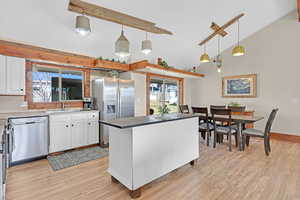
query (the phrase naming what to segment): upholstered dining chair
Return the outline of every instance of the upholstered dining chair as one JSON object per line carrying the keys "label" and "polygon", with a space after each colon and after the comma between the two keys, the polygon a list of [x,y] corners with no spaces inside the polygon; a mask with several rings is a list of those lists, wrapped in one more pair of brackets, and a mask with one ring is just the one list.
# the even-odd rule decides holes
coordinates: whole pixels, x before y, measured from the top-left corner
{"label": "upholstered dining chair", "polygon": [[252,128],[248,128],[242,131],[243,143],[243,150],[245,147],[245,145],[249,146],[250,141],[250,137],[257,137],[264,138],[264,144],[265,154],[268,156],[271,151],[270,142],[270,133],[273,122],[278,111],[278,107],[277,109],[273,109],[269,116],[268,120],[265,126],[265,130],[264,131]]}
{"label": "upholstered dining chair", "polygon": [[188,105],[179,105],[179,109],[181,113],[185,114],[189,114],[190,113]]}
{"label": "upholstered dining chair", "polygon": [[[211,109],[212,119],[214,126],[214,140],[213,145],[214,149],[216,146],[216,142],[217,136],[221,136],[223,139],[223,135],[228,135],[228,142],[229,151],[232,151],[231,138],[232,135],[236,136],[235,137],[235,142],[236,146],[238,146],[237,131],[236,129],[232,127],[231,109]],[[221,125],[219,124],[224,124],[225,122],[226,126]]]}
{"label": "upholstered dining chair", "polygon": [[226,109],[226,105],[210,105],[210,109]]}
{"label": "upholstered dining chair", "polygon": [[[209,122],[208,113],[208,108],[206,107],[192,107],[193,114],[194,113],[201,114],[203,114],[199,116],[199,132],[201,132],[202,137],[207,140],[207,146],[209,146],[211,133],[214,129],[214,125]],[[206,133],[206,138],[205,136]]]}
{"label": "upholstered dining chair", "polygon": [[227,108],[231,110],[233,112],[242,112],[240,113],[245,112],[246,108],[246,106],[228,106]]}

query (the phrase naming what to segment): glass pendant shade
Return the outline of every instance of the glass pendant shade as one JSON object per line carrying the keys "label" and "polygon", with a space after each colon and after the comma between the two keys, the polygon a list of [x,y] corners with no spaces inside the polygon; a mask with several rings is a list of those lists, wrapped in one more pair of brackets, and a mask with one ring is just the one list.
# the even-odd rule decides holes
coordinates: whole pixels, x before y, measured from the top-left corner
{"label": "glass pendant shade", "polygon": [[143,40],[142,43],[142,52],[147,55],[150,53],[151,53],[152,49],[152,42],[149,40]]}
{"label": "glass pendant shade", "polygon": [[91,32],[90,22],[88,17],[81,15],[83,16],[77,16],[76,19],[76,32],[83,36],[85,36]]}
{"label": "glass pendant shade", "polygon": [[218,67],[217,70],[218,73],[221,73],[222,69],[221,71],[221,67]]}
{"label": "glass pendant shade", "polygon": [[243,46],[238,45],[234,47],[232,51],[232,55],[235,56],[241,56],[245,55],[245,50]]}
{"label": "glass pendant shade", "polygon": [[207,53],[203,53],[205,54],[202,54],[200,58],[200,62],[205,63],[210,62],[210,58],[208,54]]}
{"label": "glass pendant shade", "polygon": [[130,44],[126,37],[124,36],[124,32],[122,29],[121,35],[115,43],[115,54],[120,57],[123,58],[130,56],[129,50],[129,46]]}

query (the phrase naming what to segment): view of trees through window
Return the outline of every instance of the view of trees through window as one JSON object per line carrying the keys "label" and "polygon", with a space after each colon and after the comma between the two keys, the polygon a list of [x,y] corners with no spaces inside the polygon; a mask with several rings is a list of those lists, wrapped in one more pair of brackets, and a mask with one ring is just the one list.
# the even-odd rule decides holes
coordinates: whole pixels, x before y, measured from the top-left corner
{"label": "view of trees through window", "polygon": [[174,80],[165,79],[151,78],[150,83],[150,108],[154,109],[154,114],[158,114],[158,110],[159,106],[164,106],[165,104],[169,108],[170,112],[178,112],[179,92],[178,81]]}
{"label": "view of trees through window", "polygon": [[57,69],[38,68],[32,72],[32,94],[33,102],[51,102],[71,100],[82,100],[83,96],[83,76],[82,72],[78,71],[65,71]]}

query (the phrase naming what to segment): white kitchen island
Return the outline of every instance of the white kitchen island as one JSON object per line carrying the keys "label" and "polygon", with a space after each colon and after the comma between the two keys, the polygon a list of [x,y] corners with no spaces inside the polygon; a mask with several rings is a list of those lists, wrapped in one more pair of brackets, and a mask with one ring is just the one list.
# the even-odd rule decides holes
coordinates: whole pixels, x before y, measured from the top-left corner
{"label": "white kitchen island", "polygon": [[100,120],[101,123],[109,126],[109,165],[108,172],[111,174],[113,182],[120,182],[130,190],[131,197],[135,198],[141,196],[141,187],[150,182],[188,163],[194,164],[194,162],[199,156],[198,116],[191,114],[169,114],[162,117],[156,116],[149,116],[126,118],[106,121]]}

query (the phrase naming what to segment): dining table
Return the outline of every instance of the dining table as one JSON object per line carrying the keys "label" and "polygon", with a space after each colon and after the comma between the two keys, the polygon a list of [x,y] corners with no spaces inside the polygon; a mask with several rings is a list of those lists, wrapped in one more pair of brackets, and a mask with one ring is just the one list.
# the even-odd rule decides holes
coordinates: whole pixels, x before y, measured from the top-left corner
{"label": "dining table", "polygon": [[[250,123],[254,123],[256,122],[264,119],[264,117],[260,116],[255,116],[237,115],[231,115],[232,122],[234,122],[237,126],[237,131],[238,145],[238,149],[239,151],[243,151],[242,142],[242,135],[243,125],[246,124]],[[228,116],[224,115],[215,115],[215,119],[216,118],[220,120],[224,119],[224,120],[228,119]],[[211,121],[212,120],[212,116],[209,112],[208,117]],[[200,114],[199,113],[199,117],[204,115]]]}

